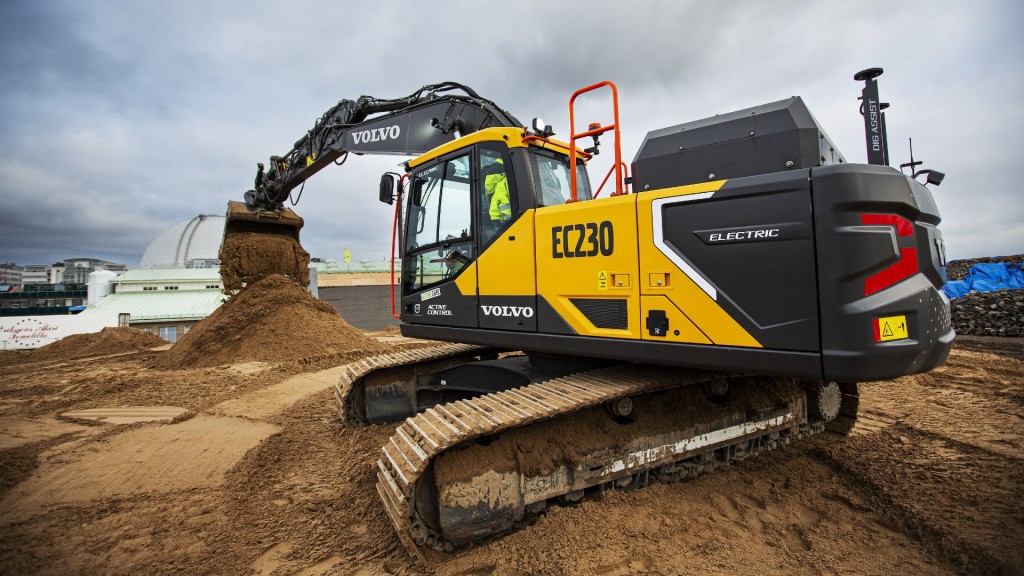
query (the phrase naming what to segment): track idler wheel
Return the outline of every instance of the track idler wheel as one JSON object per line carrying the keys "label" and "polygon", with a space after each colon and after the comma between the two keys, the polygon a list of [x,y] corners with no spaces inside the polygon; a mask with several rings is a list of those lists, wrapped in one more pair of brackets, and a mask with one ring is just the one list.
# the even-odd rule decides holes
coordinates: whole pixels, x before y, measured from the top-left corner
{"label": "track idler wheel", "polygon": [[859,393],[856,383],[843,383],[819,381],[808,383],[807,389],[808,395],[808,417],[811,422],[817,422],[825,424],[825,429],[831,432],[843,435],[850,434],[856,422],[859,406]]}
{"label": "track idler wheel", "polygon": [[839,415],[842,401],[842,394],[838,383],[831,381],[818,381],[808,385],[808,416],[811,421],[827,423],[832,421]]}

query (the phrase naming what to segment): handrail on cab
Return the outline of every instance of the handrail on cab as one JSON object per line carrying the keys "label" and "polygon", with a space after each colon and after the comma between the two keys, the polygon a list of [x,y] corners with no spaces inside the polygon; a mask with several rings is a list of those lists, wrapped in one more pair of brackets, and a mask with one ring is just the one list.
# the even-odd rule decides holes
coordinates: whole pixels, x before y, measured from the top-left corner
{"label": "handrail on cab", "polygon": [[[576,151],[576,139],[597,136],[614,129],[615,144],[614,142],[615,156],[613,168],[616,174],[616,189],[610,196],[616,196],[629,193],[623,190],[624,177],[622,171],[624,166],[621,159],[621,149],[618,100],[617,87],[611,81],[603,81],[575,91],[569,100],[569,112],[571,132],[569,146],[570,151]],[[591,124],[586,132],[576,133],[574,118],[574,103],[577,97],[585,93],[593,91],[607,85],[612,91],[614,122],[609,125]],[[578,202],[578,187],[576,165],[577,159],[575,153],[570,153],[571,189],[571,197],[567,202]]]}

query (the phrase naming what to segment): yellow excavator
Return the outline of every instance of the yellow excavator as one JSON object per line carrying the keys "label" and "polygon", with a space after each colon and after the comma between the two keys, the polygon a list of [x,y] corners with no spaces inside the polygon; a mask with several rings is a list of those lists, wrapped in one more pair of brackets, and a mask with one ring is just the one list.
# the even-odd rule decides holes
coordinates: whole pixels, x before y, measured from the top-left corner
{"label": "yellow excavator", "polygon": [[[617,87],[607,81],[578,90],[569,100],[570,137],[560,142],[539,118],[528,127],[466,86],[454,83],[426,86],[406,98],[342,100],[283,156],[272,157],[243,202],[230,202],[225,239],[255,230],[297,242],[301,221],[282,204],[309,176],[352,153],[409,155],[404,174],[384,174],[378,199],[396,206],[392,232],[400,263],[400,294],[392,302],[403,335],[448,343],[355,362],[335,387],[340,416],[349,427],[401,421],[377,462],[378,492],[403,544],[416,556],[426,548],[445,551],[525,524],[550,505],[575,502],[595,491],[689,478],[823,430],[848,434],[857,419],[857,382],[885,380],[930,370],[944,362],[954,339],[943,285],[945,268],[939,213],[929,187],[941,182],[941,172],[890,169],[876,81],[880,68],[860,72],[869,164],[848,164],[798,97],[648,132],[630,166],[620,158]],[[611,94],[613,120],[576,129],[575,101],[595,91]],[[615,139],[609,193],[592,189],[585,169],[610,131]]]}

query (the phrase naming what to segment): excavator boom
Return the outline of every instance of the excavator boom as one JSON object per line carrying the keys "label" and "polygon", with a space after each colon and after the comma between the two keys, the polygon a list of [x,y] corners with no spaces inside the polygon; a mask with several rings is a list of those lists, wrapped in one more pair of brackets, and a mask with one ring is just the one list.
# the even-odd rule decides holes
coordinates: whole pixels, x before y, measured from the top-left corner
{"label": "excavator boom", "polygon": [[245,193],[243,202],[229,202],[220,256],[225,291],[230,294],[269,274],[276,273],[292,278],[304,285],[309,283],[309,257],[299,243],[299,233],[304,221],[284,205],[294,189],[328,165],[344,163],[349,153],[415,156],[470,133],[489,127],[522,127],[518,120],[468,87],[454,82],[426,85],[403,99],[387,99],[363,96],[355,100],[342,100],[322,115],[310,130],[297,141],[289,152],[281,156],[271,156],[268,165],[259,164],[253,189]]}

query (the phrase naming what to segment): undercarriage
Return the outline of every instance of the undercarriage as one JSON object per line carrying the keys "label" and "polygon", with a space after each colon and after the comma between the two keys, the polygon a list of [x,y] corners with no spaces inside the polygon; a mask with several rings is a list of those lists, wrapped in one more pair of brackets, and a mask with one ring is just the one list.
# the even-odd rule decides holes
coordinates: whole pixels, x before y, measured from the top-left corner
{"label": "undercarriage", "polygon": [[499,350],[450,344],[370,358],[353,365],[335,388],[339,411],[348,426],[403,420],[378,459],[377,490],[404,546],[418,558],[426,548],[445,551],[521,526],[551,505],[574,503],[598,490],[638,488],[652,481],[685,480],[827,429],[846,434],[853,427],[858,403],[856,385],[818,382],[634,364],[590,363],[584,360],[513,356],[497,359]]}

